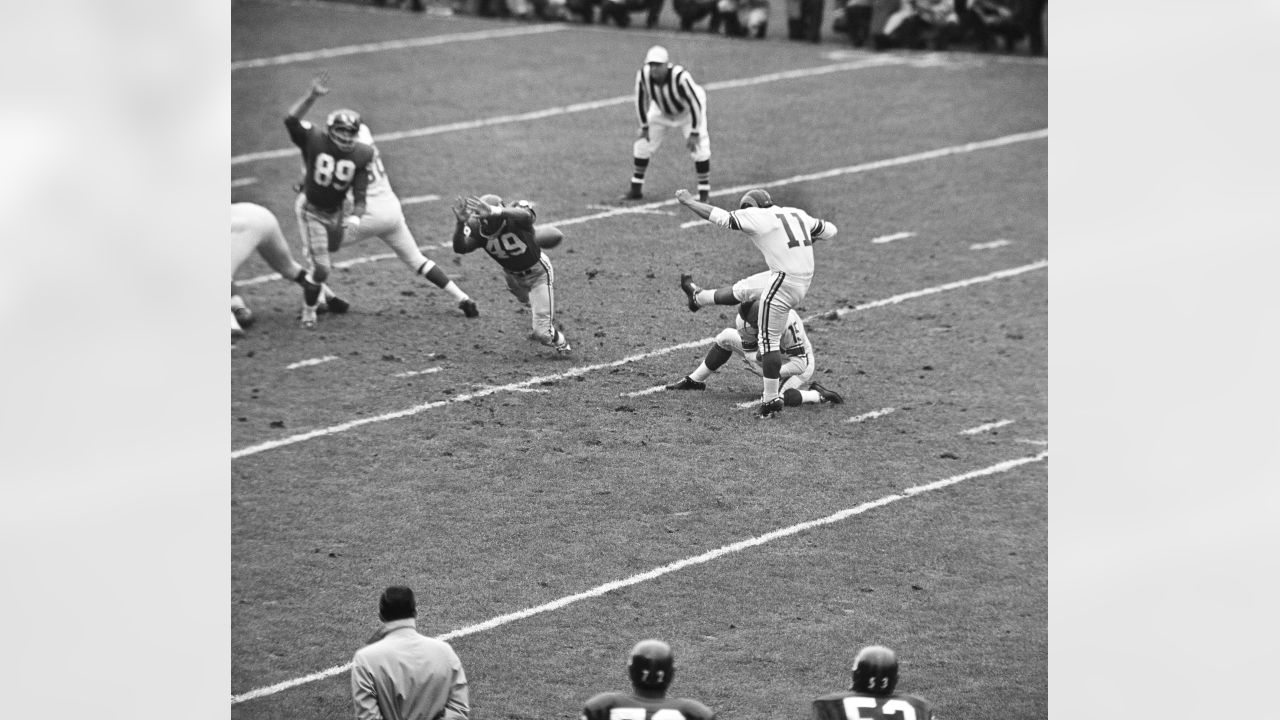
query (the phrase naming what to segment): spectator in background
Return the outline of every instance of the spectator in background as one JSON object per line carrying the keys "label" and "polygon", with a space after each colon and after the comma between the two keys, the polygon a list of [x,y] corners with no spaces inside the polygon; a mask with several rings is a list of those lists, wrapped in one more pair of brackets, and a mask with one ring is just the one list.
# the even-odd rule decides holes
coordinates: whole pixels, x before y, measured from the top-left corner
{"label": "spectator in background", "polygon": [[602,4],[602,0],[565,0],[565,9],[568,16],[576,16],[585,24],[593,24],[595,21],[595,9]]}
{"label": "spectator in background", "polygon": [[976,43],[979,51],[986,52],[993,49],[993,38],[1003,39],[1005,51],[1011,52],[1024,33],[1023,25],[1015,13],[1017,0],[968,0],[966,8],[957,3],[956,10],[961,19],[962,25]]}
{"label": "spectator in background", "polygon": [[1045,27],[1047,23],[1047,0],[1022,0],[1020,11],[1022,23],[1029,39],[1029,51],[1031,55],[1041,56],[1046,54]]}
{"label": "spectator in background", "polygon": [[821,26],[823,11],[823,0],[787,0],[788,26],[788,38],[792,40],[805,41],[816,43],[820,42]]}
{"label": "spectator in background", "polygon": [[851,43],[854,47],[863,47],[867,42],[870,36],[873,0],[847,0],[844,6],[844,13],[837,16],[833,24],[832,31],[838,33],[842,32],[848,35]]}
{"label": "spectator in background", "polygon": [[416,629],[416,602],[412,589],[402,586],[392,586],[385,589],[379,600],[379,616],[385,625],[354,655],[350,674],[353,703],[357,720],[467,720],[470,712],[468,682],[460,660],[448,643],[419,634]]}
{"label": "spectator in background", "polygon": [[646,29],[653,29],[656,25],[663,6],[663,0],[601,0],[600,22],[605,25],[610,19],[620,28],[627,28],[630,24],[630,13],[646,12]]}
{"label": "spectator in background", "polygon": [[767,32],[770,5],[769,0],[741,0],[738,12],[740,23],[744,29],[746,36],[761,39],[765,37]]}
{"label": "spectator in background", "polygon": [[[873,17],[873,28],[880,27],[872,33],[872,46],[878,50],[898,48],[924,49],[931,44],[938,50],[945,50],[952,41],[960,36],[961,31],[953,0],[891,0],[885,7],[888,13],[883,20],[883,24],[878,26],[877,18]],[[872,12],[880,12],[882,7],[877,3]]]}

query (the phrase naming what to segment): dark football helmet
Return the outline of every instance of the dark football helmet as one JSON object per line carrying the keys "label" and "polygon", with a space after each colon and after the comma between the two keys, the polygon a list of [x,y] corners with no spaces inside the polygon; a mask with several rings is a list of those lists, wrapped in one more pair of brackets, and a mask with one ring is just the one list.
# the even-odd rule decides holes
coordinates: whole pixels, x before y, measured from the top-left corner
{"label": "dark football helmet", "polygon": [[756,188],[748,191],[740,198],[740,208],[757,207],[766,208],[772,206],[773,202],[769,193],[765,190],[761,188]]}
{"label": "dark football helmet", "polygon": [[852,669],[852,679],[851,690],[876,695],[888,695],[893,693],[898,679],[898,660],[895,652],[887,647],[874,645],[863,648],[856,655]]}
{"label": "dark football helmet", "polygon": [[649,639],[638,642],[631,650],[628,663],[628,673],[633,686],[639,689],[665,691],[674,676],[674,655],[670,646],[661,640]]}
{"label": "dark football helmet", "polygon": [[329,114],[326,121],[328,136],[339,149],[345,152],[349,152],[355,147],[362,121],[360,115],[356,111],[348,109],[338,109]]}
{"label": "dark football helmet", "polygon": [[[501,218],[489,216],[480,218],[481,228],[484,232],[490,234],[497,231],[502,222]],[[495,194],[486,194],[479,197],[482,203],[493,206],[504,207],[505,205],[501,197]]]}
{"label": "dark football helmet", "polygon": [[754,327],[758,325],[759,299],[754,299],[739,305],[739,315],[744,322]]}

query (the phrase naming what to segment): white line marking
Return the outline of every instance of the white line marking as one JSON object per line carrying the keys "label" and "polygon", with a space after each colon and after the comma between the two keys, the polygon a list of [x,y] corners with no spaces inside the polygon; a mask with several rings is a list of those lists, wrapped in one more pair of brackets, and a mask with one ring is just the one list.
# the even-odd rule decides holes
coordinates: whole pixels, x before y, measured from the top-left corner
{"label": "white line marking", "polygon": [[338,359],[338,357],[330,355],[320,358],[316,358],[299,361],[286,366],[286,369],[294,369],[307,366],[311,366]]}
{"label": "white line marking", "polygon": [[913,232],[900,232],[894,234],[873,238],[870,242],[877,244],[881,244],[890,242],[915,236],[917,234]]}
{"label": "white line marking", "polygon": [[[736,552],[759,546],[822,526],[834,524],[876,508],[972,479],[1006,472],[1025,465],[1047,460],[1049,453],[1045,451],[1037,455],[1008,460],[980,469],[910,488],[816,519],[781,528],[643,572],[624,579],[612,581],[573,595],[566,596],[545,604],[492,618],[486,621],[437,636],[437,640],[446,641],[486,631],[540,614],[560,609],[583,600],[600,597],[610,592],[642,583],[694,566],[706,563]],[[277,693],[287,689],[347,672],[351,667],[350,662],[345,664],[230,697],[232,705]]]}
{"label": "white line marking", "polygon": [[440,367],[434,367],[416,371],[409,371],[395,374],[393,377],[400,378],[428,374],[436,373],[440,371]]}
{"label": "white line marking", "polygon": [[427,195],[417,196],[401,199],[401,206],[428,202],[441,199],[439,195],[429,194]]}
{"label": "white line marking", "polygon": [[747,402],[735,404],[735,408],[742,409],[750,408],[761,405],[763,401],[759,398]]}
{"label": "white line marking", "polygon": [[1048,260],[1041,260],[1031,264],[1000,271],[987,275],[924,289],[860,305],[853,308],[841,308],[835,311],[838,318],[854,312],[869,309],[885,305],[894,304],[926,295],[957,289],[968,285],[1012,276],[1048,267]]}
{"label": "white line marking", "polygon": [[643,390],[631,392],[620,393],[619,397],[634,397],[646,395],[667,390],[665,385],[658,385]]}
{"label": "white line marking", "polygon": [[563,25],[549,24],[522,27],[432,36],[330,48],[314,51],[300,52],[263,58],[234,61],[229,65],[232,71],[368,53],[424,47],[476,40],[489,40],[498,38],[549,33],[568,29]]}
{"label": "white line marking", "polygon": [[[511,392],[532,393],[550,393],[551,391],[545,388],[515,388],[510,390]],[[490,390],[497,389],[499,390],[504,389],[500,386],[482,385],[474,385],[476,389]]]}
{"label": "white line marking", "polygon": [[895,408],[889,407],[869,412],[849,418],[844,422],[849,423],[854,423],[861,422],[890,414],[895,411]]}
{"label": "white line marking", "polygon": [[1017,439],[1016,442],[1021,443],[1034,445],[1041,446],[1048,446],[1048,440]]}
{"label": "white line marking", "polygon": [[964,430],[959,434],[974,435],[999,428],[1013,423],[1013,420],[1005,419]]}
{"label": "white line marking", "polygon": [[[631,94],[598,100],[584,102],[509,115],[492,117],[380,134],[373,137],[376,143],[383,144],[392,141],[534,120],[634,103],[635,95]],[[886,56],[853,62],[849,62],[733,80],[704,84],[704,90],[714,90],[741,87],[773,81],[826,74],[839,71],[863,69],[895,64],[904,64],[903,60]],[[231,157],[231,166],[258,160],[288,157],[296,157],[299,152],[296,147],[256,152]],[[565,26],[550,26],[560,30]]]}
{"label": "white line marking", "polygon": [[702,225],[709,225],[711,224],[709,220],[699,219],[697,220],[689,221],[681,224],[680,227],[682,229],[686,229],[697,226]]}
{"label": "white line marking", "polygon": [[977,250],[992,249],[1012,244],[1010,240],[1003,239],[999,239],[994,241],[985,243],[979,243],[970,245],[970,250]]}
{"label": "white line marking", "polygon": [[258,183],[258,178],[254,177],[245,177],[231,180],[230,187],[234,188],[246,186]]}
{"label": "white line marking", "polygon": [[[619,360],[574,368],[558,374],[531,378],[506,385],[489,388],[443,400],[431,402],[376,416],[368,417],[275,440],[268,441],[232,451],[231,458],[235,459],[320,437],[344,432],[367,424],[409,417],[425,411],[494,394],[503,391],[509,391],[586,374],[598,370],[617,367],[684,349],[699,348],[715,341],[713,336],[626,357]],[[992,273],[988,275],[915,291],[837,311],[840,315],[890,304],[983,282],[1004,278],[1047,267],[1049,261],[1043,260],[1033,264]],[[803,319],[807,321],[827,313],[819,313]]]}
{"label": "white line marking", "polygon": [[[928,160],[951,155],[998,147],[1020,142],[1048,137],[1048,129],[1043,130],[1006,136],[999,138],[943,148],[890,159],[877,161],[778,180],[761,185],[745,185],[713,191],[712,196],[739,194],[754,187],[772,188],[790,184],[867,171]],[[673,205],[677,202],[675,198],[632,208],[615,207],[595,214],[565,219],[554,223],[558,227],[570,226],[586,222],[645,210],[662,206]],[[359,258],[335,263],[335,267],[346,267],[375,260],[394,258],[395,254],[383,254],[363,259]],[[236,280],[238,285],[251,285],[282,278],[274,273],[243,280]],[[434,248],[452,249],[451,243],[443,243],[437,246],[425,246],[423,251]]]}

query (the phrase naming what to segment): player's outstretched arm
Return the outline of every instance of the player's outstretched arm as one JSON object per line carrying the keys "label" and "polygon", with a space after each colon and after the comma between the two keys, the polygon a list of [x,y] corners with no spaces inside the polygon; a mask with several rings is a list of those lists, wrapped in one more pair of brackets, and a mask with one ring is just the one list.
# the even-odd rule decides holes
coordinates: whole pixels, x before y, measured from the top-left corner
{"label": "player's outstretched arm", "polygon": [[329,78],[327,72],[323,72],[312,79],[311,85],[306,95],[300,98],[289,110],[288,117],[299,121],[310,109],[315,100],[329,92],[329,88],[325,84]]}
{"label": "player's outstretched arm", "polygon": [[470,215],[467,209],[467,201],[459,195],[451,207],[456,219],[456,225],[452,240],[453,248],[456,253],[463,254],[474,251],[478,246],[476,240],[471,234],[467,226]]}
{"label": "player's outstretched arm", "polygon": [[709,219],[712,212],[718,208],[707,203],[702,202],[698,200],[686,189],[681,188],[674,193],[677,200],[703,219]]}

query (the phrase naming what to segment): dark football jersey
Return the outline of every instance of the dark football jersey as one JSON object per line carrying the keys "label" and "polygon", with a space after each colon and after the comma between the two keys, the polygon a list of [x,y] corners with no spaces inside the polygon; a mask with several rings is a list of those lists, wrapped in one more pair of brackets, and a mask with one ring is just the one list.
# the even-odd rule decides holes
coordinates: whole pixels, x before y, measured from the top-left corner
{"label": "dark football jersey", "polygon": [[714,711],[696,700],[681,698],[646,698],[619,692],[600,693],[588,700],[582,712],[581,720],[712,720],[715,715]]}
{"label": "dark football jersey", "polygon": [[813,701],[813,720],[932,720],[933,714],[931,704],[922,698],[907,694],[876,695],[847,691],[824,695]]}
{"label": "dark football jersey", "polygon": [[368,167],[374,156],[374,149],[369,145],[358,142],[351,151],[341,150],[331,139],[325,129],[289,116],[284,120],[291,139],[302,151],[304,163],[304,191],[308,202],[320,210],[334,212],[342,208],[348,190],[352,191],[353,199],[357,205],[363,205],[369,180]]}
{"label": "dark football jersey", "polygon": [[534,238],[535,234],[534,223],[536,215],[532,208],[523,203],[517,203],[506,209],[501,223],[493,233],[487,233],[482,229],[484,224],[479,218],[473,218],[468,224],[471,235],[490,256],[507,270],[514,272],[524,271],[539,263],[542,253],[541,249]]}

